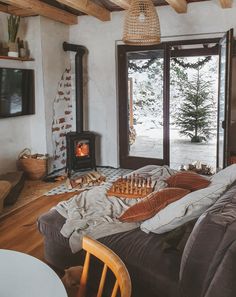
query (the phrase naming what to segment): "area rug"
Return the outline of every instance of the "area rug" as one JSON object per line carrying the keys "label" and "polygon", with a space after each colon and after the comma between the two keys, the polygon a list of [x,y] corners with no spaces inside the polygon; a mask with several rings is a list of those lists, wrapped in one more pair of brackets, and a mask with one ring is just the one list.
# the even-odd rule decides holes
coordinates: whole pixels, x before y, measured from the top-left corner
{"label": "area rug", "polygon": [[[114,181],[121,176],[123,176],[133,171],[134,170],[128,169],[119,168],[103,167],[98,167],[97,170],[100,173],[105,176],[106,176],[106,181],[110,181],[112,182]],[[77,188],[69,189],[68,188],[65,181],[62,184],[52,189],[45,194],[45,195],[49,196],[59,194],[70,192],[74,192],[82,190],[80,189],[75,189]],[[76,178],[87,173],[91,172],[91,170],[87,170],[85,171],[77,172],[73,174],[72,178]]]}
{"label": "area rug", "polygon": [[43,181],[39,180],[26,180],[23,188],[16,202],[12,205],[6,206],[4,207],[2,213],[1,211],[0,217],[10,213],[23,206],[40,197],[56,186],[60,186],[63,182],[64,181],[60,181],[52,183],[47,183]]}

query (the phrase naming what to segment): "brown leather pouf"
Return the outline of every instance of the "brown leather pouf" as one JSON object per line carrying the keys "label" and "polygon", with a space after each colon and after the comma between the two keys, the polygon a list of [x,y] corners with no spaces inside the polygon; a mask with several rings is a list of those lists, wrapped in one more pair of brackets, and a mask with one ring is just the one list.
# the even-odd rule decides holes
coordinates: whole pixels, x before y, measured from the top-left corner
{"label": "brown leather pouf", "polygon": [[11,183],[7,181],[0,180],[0,212],[1,214],[3,207],[5,197],[6,198],[10,191],[11,187]]}

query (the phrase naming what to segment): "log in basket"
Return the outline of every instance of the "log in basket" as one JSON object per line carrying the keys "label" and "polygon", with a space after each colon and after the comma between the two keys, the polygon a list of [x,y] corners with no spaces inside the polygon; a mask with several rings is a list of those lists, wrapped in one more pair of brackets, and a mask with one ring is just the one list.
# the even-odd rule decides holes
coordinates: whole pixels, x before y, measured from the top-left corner
{"label": "log in basket", "polygon": [[26,148],[19,154],[17,163],[19,170],[21,170],[25,172],[27,178],[33,180],[38,180],[43,178],[47,173],[47,165],[48,155],[40,154],[31,154],[31,150],[27,148]]}

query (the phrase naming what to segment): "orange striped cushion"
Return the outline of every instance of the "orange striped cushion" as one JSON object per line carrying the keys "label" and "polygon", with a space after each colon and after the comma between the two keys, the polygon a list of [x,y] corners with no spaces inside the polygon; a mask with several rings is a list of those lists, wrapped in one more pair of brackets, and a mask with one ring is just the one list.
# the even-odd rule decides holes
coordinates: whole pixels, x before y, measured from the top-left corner
{"label": "orange striped cushion", "polygon": [[193,191],[201,189],[207,187],[210,183],[210,181],[202,176],[194,172],[187,171],[185,172],[179,172],[173,175],[166,180],[166,184],[167,183],[169,187],[178,187],[190,190],[191,191]]}
{"label": "orange striped cushion", "polygon": [[125,222],[133,222],[142,221],[150,218],[156,214],[158,212],[169,204],[181,198],[189,193],[190,191],[185,189],[177,188],[166,188],[159,191],[150,194],[140,202],[132,206],[125,211],[119,218],[120,221]]}

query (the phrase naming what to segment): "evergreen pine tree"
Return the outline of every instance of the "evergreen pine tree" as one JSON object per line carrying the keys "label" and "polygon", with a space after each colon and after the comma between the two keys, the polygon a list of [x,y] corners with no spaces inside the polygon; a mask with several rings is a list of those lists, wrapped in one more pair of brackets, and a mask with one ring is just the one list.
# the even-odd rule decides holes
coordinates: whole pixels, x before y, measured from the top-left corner
{"label": "evergreen pine tree", "polygon": [[185,81],[183,90],[183,102],[177,112],[175,118],[175,123],[180,129],[180,134],[190,137],[191,142],[198,142],[207,141],[212,135],[211,131],[212,125],[212,114],[214,109],[210,92],[211,82],[208,80],[204,80],[200,72],[200,67],[199,67],[196,74],[191,81]]}

